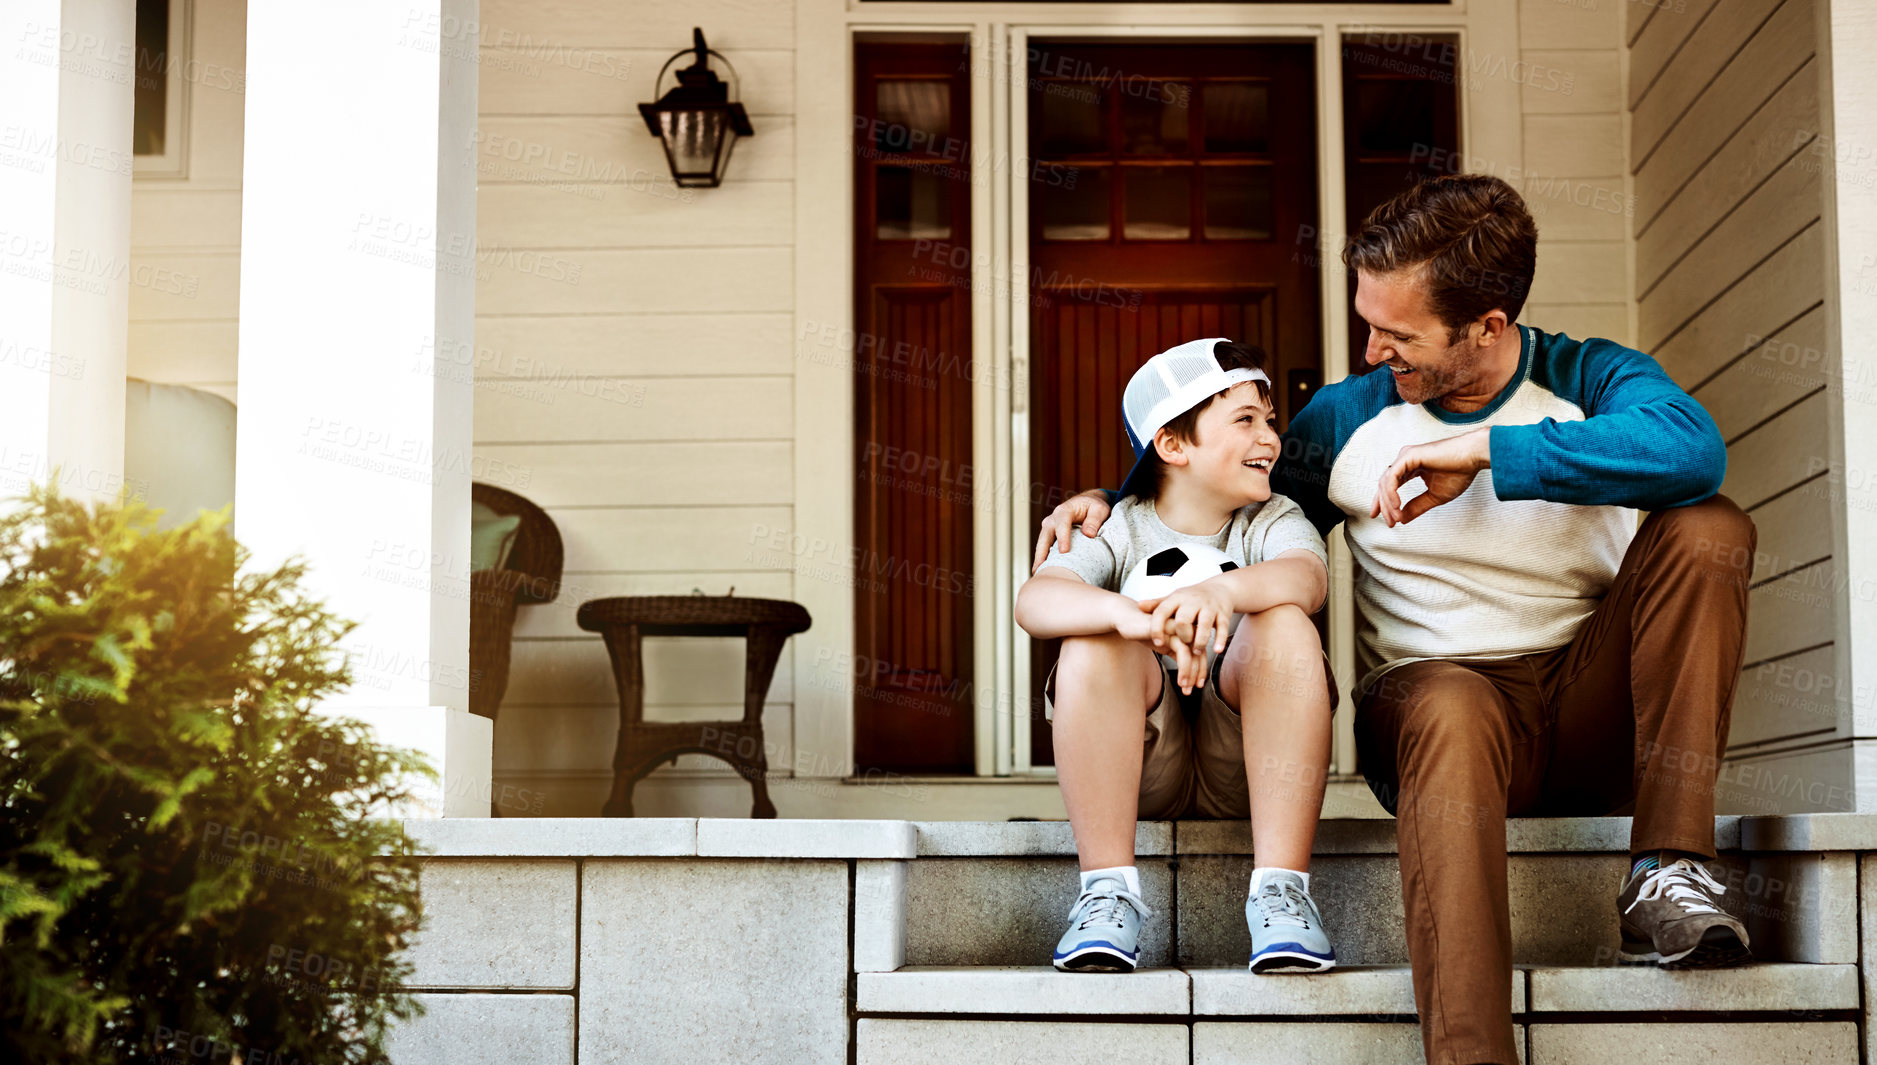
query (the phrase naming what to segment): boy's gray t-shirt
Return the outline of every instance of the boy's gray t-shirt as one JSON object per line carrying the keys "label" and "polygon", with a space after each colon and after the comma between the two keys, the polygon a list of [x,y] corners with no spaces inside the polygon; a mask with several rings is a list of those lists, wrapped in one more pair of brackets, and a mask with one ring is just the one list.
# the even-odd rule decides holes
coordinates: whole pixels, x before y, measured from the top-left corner
{"label": "boy's gray t-shirt", "polygon": [[1171,546],[1196,543],[1216,547],[1241,566],[1249,566],[1297,548],[1309,550],[1328,566],[1324,541],[1296,503],[1284,496],[1274,494],[1268,500],[1241,508],[1223,528],[1211,536],[1189,535],[1170,529],[1159,518],[1152,502],[1132,495],[1118,503],[1095,537],[1090,538],[1075,528],[1068,553],[1051,550],[1042,566],[1070,568],[1088,584],[1116,592],[1137,562]]}

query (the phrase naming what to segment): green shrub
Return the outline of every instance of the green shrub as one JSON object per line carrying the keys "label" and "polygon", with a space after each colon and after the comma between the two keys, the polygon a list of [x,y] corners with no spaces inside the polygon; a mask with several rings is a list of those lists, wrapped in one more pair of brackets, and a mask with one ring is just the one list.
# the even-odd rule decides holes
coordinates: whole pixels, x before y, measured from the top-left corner
{"label": "green shrub", "polygon": [[410,753],[376,746],[365,725],[313,713],[313,705],[349,682],[337,641],[349,627],[300,592],[301,566],[248,574],[224,512],[159,532],[153,512],[135,503],[91,508],[40,489],[0,520],[0,1060],[34,1062],[326,1063],[379,1061],[387,1024],[414,1015],[414,1000],[397,990],[409,967],[398,958],[421,919],[412,849],[396,822],[369,817],[405,795],[410,772],[427,772]]}

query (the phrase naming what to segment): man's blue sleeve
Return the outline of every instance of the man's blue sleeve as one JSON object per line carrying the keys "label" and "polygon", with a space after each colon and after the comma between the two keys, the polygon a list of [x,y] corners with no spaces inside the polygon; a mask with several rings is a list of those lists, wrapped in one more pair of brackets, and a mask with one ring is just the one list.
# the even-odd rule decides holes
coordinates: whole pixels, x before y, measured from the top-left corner
{"label": "man's blue sleeve", "polygon": [[1343,513],[1329,501],[1328,494],[1332,464],[1340,443],[1336,439],[1333,401],[1327,397],[1332,387],[1319,390],[1293,418],[1283,437],[1281,456],[1271,476],[1272,492],[1288,497],[1298,504],[1320,535],[1327,539],[1334,527],[1345,519]]}
{"label": "man's blue sleeve", "polygon": [[1647,355],[1606,340],[1573,341],[1555,337],[1551,357],[1541,361],[1549,380],[1538,382],[1585,411],[1585,420],[1561,422],[1548,418],[1532,425],[1494,426],[1490,431],[1492,481],[1497,497],[1504,500],[1536,499],[1579,505],[1610,505],[1656,510],[1697,503],[1717,493],[1726,473],[1726,446],[1711,416]]}

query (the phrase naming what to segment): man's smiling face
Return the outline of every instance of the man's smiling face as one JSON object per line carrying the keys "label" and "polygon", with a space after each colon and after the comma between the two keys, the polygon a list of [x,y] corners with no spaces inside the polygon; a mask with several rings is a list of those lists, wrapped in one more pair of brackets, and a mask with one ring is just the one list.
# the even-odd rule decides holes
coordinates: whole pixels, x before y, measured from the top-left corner
{"label": "man's smiling face", "polygon": [[1386,367],[1403,402],[1418,404],[1444,397],[1473,383],[1480,374],[1480,353],[1472,341],[1472,327],[1463,333],[1458,343],[1449,342],[1450,330],[1429,308],[1424,284],[1416,271],[1411,269],[1380,275],[1359,271],[1354,303],[1357,314],[1369,327],[1364,361]]}

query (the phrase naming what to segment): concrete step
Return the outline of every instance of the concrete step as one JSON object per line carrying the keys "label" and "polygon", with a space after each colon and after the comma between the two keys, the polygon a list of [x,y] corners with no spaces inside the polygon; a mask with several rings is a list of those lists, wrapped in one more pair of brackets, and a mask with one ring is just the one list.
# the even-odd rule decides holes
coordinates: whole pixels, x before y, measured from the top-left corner
{"label": "concrete step", "polygon": [[[1407,966],[1342,965],[1327,973],[1256,975],[1241,967],[1146,968],[1130,974],[1062,973],[1048,966],[910,966],[891,972],[858,974],[856,1009],[861,1014],[963,1014],[990,1017],[1035,1015],[1140,1017],[1174,1015],[1245,1018],[1342,1017],[1414,1022],[1416,1013],[1410,972]],[[1731,969],[1670,971],[1651,966],[1514,968],[1510,993],[1516,1014],[1597,1013],[1827,1012],[1859,1009],[1858,973],[1855,964],[1755,963]]]}
{"label": "concrete step", "polygon": [[1860,1005],[1858,972],[1856,964],[1771,963],[1754,963],[1731,969],[1672,971],[1640,966],[1534,968],[1528,972],[1529,990],[1528,1013],[1716,1012],[1779,1011],[1799,1013],[1857,1009]]}
{"label": "concrete step", "polygon": [[[1416,1014],[1411,975],[1408,966],[1339,965],[1336,969],[1320,974],[1274,974],[1267,978],[1250,972],[1245,966],[1193,968],[1189,970],[1193,983],[1193,1011],[1195,1015],[1241,1017],[1363,1016],[1368,1018],[1412,1021]],[[1516,967],[1511,974],[1510,1000],[1516,1007],[1526,1000],[1527,974]]]}
{"label": "concrete step", "polygon": [[[918,858],[904,863],[903,963],[918,966],[1025,966],[1048,958],[1077,889],[1073,836],[1064,822],[972,823],[916,823]],[[1627,869],[1628,818],[1514,819],[1508,826],[1509,877],[1515,963],[1536,967],[1612,964],[1619,938],[1615,898]],[[1150,967],[1243,965],[1251,949],[1242,909],[1253,863],[1249,828],[1244,822],[1142,823],[1135,848],[1146,900],[1155,911],[1143,925],[1143,964]],[[1727,905],[1747,923],[1757,960],[1835,963],[1856,961],[1857,860],[1851,851],[1742,851],[1740,818],[1717,821]],[[1341,960],[1350,965],[1402,965],[1407,961],[1393,820],[1324,820],[1318,832],[1312,887]]]}
{"label": "concrete step", "polygon": [[913,966],[890,972],[857,975],[857,1009],[860,1013],[1018,1015],[1189,1015],[1192,1011],[1192,977],[1179,969],[1142,969],[1132,973],[1062,973],[1049,966],[999,966],[979,967]]}
{"label": "concrete step", "polygon": [[[1273,1065],[1312,1061],[1381,1065],[1422,1061],[1410,974],[1403,966],[1341,966],[1326,974],[1257,976],[1242,968],[1145,969],[1132,974],[1064,974],[1047,967],[909,967],[893,972],[858,974],[856,1060],[862,1065],[892,1062],[987,1063],[1057,1060]],[[1769,963],[1726,970],[1671,972],[1649,967],[1550,967],[1514,970],[1511,991],[1521,1058],[1536,1065],[1627,1060],[1643,1046],[1688,1045],[1734,1060],[1857,1062],[1855,1024],[1841,1018],[1860,1008],[1857,967],[1849,964]]]}

